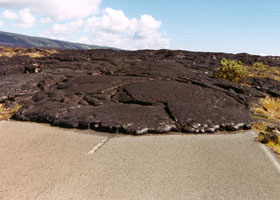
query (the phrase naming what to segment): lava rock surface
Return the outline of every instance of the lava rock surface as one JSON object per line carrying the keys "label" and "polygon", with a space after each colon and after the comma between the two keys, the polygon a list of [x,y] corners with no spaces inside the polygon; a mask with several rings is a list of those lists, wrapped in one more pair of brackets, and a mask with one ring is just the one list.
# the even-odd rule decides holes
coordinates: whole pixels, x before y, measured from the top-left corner
{"label": "lava rock surface", "polygon": [[194,52],[161,50],[125,51],[103,50],[75,51],[67,50],[42,58],[30,58],[26,56],[0,57],[0,103],[23,105],[21,109],[12,117],[17,120],[43,122],[58,126],[70,128],[93,129],[98,131],[115,132],[131,134],[158,133],[166,133],[172,131],[179,131],[191,133],[211,133],[221,130],[236,130],[249,128],[253,122],[250,113],[250,104],[257,101],[268,94],[276,97],[280,97],[280,82],[259,78],[252,78],[250,86],[242,86],[226,80],[216,78],[217,69],[222,58],[239,60],[248,65],[258,61],[270,66],[280,66],[280,57],[263,57],[244,54],[206,53]]}

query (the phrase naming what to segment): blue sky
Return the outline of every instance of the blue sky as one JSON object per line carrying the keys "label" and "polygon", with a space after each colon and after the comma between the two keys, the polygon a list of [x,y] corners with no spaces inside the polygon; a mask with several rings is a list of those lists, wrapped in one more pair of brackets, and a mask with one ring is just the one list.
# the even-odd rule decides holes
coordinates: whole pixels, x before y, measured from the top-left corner
{"label": "blue sky", "polygon": [[0,30],[30,35],[47,37],[85,43],[112,46],[127,49],[143,49],[147,48],[156,49],[165,48],[201,51],[212,51],[237,53],[242,52],[264,55],[280,55],[280,0],[274,0],[185,0],[89,0],[42,0],[38,1],[34,0],[0,0]]}

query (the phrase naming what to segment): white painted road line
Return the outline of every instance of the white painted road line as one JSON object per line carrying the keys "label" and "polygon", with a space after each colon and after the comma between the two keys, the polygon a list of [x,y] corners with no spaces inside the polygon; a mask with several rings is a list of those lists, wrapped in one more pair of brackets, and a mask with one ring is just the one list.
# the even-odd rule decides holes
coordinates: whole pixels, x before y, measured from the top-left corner
{"label": "white painted road line", "polygon": [[259,144],[261,148],[265,153],[266,155],[273,164],[280,174],[280,164],[279,162],[273,154],[271,150],[266,145],[259,143],[261,144]]}
{"label": "white painted road line", "polygon": [[95,146],[87,153],[90,154],[92,155],[93,154],[99,149],[107,142],[108,142],[110,138],[108,137],[109,138],[105,138]]}

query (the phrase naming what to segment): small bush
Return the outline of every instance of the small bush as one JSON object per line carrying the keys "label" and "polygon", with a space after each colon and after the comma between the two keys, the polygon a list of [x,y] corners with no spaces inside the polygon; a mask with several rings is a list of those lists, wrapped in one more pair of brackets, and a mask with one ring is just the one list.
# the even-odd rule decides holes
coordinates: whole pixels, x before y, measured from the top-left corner
{"label": "small bush", "polygon": [[238,82],[242,81],[242,80],[248,76],[248,70],[246,66],[240,61],[234,60],[228,60],[224,58],[224,59],[221,60],[221,66],[222,67],[218,68],[218,73],[217,77],[220,78],[227,79],[231,81]]}
{"label": "small bush", "polygon": [[252,69],[254,71],[269,73],[266,75],[279,74],[279,68],[277,67],[273,67],[266,65],[261,62],[255,62],[254,64],[253,62]]}
{"label": "small bush", "polygon": [[254,62],[252,66],[257,69],[261,71],[268,71],[268,66],[265,65],[261,62],[255,62],[255,64]]}

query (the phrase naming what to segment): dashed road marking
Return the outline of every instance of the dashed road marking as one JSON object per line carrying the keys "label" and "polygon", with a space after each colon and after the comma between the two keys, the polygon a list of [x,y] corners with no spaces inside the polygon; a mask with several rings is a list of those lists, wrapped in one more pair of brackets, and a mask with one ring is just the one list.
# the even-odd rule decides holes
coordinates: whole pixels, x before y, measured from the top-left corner
{"label": "dashed road marking", "polygon": [[106,143],[111,139],[108,137],[105,138],[95,146],[87,153],[91,155],[93,154],[99,149]]}
{"label": "dashed road marking", "polygon": [[280,174],[280,164],[279,162],[275,157],[269,148],[263,144],[259,143],[261,144],[259,144],[261,148],[265,153],[266,155],[276,168]]}

